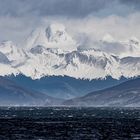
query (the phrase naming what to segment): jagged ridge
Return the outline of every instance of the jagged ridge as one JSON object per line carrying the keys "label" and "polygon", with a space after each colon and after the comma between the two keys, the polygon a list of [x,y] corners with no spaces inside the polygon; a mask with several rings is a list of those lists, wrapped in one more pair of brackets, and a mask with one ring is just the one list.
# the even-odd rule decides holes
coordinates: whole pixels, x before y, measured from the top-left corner
{"label": "jagged ridge", "polygon": [[[52,76],[65,75],[77,78],[92,79],[105,78],[106,76],[110,76],[114,78],[118,79],[122,76],[129,78],[140,75],[140,57],[137,55],[140,54],[139,48],[139,41],[135,39],[131,40],[127,42],[117,42],[112,39],[108,41],[106,39],[111,38],[110,36],[105,38],[98,44],[102,44],[100,48],[101,50],[92,49],[86,50],[81,50],[76,48],[79,47],[76,42],[66,31],[65,27],[60,24],[54,24],[44,28],[40,28],[33,32],[31,36],[28,38],[27,42],[26,47],[22,48],[16,46],[11,42],[2,42],[0,45],[0,59],[1,57],[0,65],[1,69],[0,70],[0,75],[3,76],[12,74],[16,75],[21,74],[28,76],[34,79],[38,79],[45,76]],[[119,48],[120,46],[126,49],[129,53],[124,54],[120,55],[114,51],[107,52],[106,46],[110,47],[114,45]],[[130,51],[133,55],[131,56]]]}

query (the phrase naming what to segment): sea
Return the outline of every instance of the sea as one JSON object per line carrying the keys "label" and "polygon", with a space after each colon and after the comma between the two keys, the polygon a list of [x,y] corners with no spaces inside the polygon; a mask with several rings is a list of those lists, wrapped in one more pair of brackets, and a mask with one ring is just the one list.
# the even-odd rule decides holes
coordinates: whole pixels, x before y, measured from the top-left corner
{"label": "sea", "polygon": [[100,107],[0,107],[0,140],[140,140],[140,108],[122,108]]}

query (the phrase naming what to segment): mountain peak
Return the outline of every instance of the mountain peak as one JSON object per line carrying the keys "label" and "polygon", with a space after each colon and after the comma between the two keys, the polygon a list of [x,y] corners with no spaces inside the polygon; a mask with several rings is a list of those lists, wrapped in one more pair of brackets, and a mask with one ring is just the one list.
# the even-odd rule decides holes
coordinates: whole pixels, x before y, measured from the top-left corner
{"label": "mountain peak", "polygon": [[13,42],[11,41],[4,41],[0,43],[0,47],[2,48],[7,47],[11,47],[15,46]]}
{"label": "mountain peak", "polygon": [[138,38],[134,37],[132,37],[129,39],[129,43],[137,45],[139,45],[140,42]]}
{"label": "mountain peak", "polygon": [[67,39],[68,34],[67,34],[65,30],[65,26],[61,24],[50,24],[46,29],[46,35],[48,39],[49,42],[56,42],[56,43],[60,41],[66,41]]}
{"label": "mountain peak", "polygon": [[0,52],[4,54],[6,57],[7,55],[7,58],[11,61],[15,61],[19,60],[24,59],[25,55],[22,48],[18,47],[11,41],[3,41],[0,45]]}
{"label": "mountain peak", "polygon": [[49,31],[54,34],[59,31],[61,32],[65,32],[66,29],[64,25],[59,23],[54,24],[53,22],[53,24],[49,24],[46,30],[46,32]]}
{"label": "mountain peak", "polygon": [[65,26],[62,24],[57,23],[55,24],[50,24],[46,27],[42,27],[37,29],[33,32],[32,33],[29,37],[27,41],[27,48],[30,49],[34,47],[40,45],[38,46],[43,46],[47,48],[58,48],[64,50],[76,50],[76,41],[74,40],[73,39],[67,32]]}
{"label": "mountain peak", "polygon": [[8,53],[9,53],[13,51],[15,48],[16,47],[12,41],[2,41],[4,42],[0,43],[0,52],[5,53],[3,54]]}

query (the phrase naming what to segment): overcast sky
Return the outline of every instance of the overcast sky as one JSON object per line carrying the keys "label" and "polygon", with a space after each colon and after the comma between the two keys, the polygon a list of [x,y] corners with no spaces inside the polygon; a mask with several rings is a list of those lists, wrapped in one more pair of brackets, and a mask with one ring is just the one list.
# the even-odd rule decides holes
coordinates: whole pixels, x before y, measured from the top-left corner
{"label": "overcast sky", "polygon": [[[139,25],[140,21],[140,0],[0,0],[0,41],[5,40],[12,40],[18,43],[23,42],[25,39],[33,29],[49,21],[61,22],[70,28],[69,29],[73,35],[76,32],[81,32],[84,34],[91,35],[95,38],[99,38],[108,33],[112,35],[117,38],[128,38],[132,36],[135,36],[140,39],[140,35],[139,31],[140,27]],[[72,25],[76,25],[73,28]]]}
{"label": "overcast sky", "polygon": [[138,0],[0,0],[0,15],[3,16],[19,17],[24,16],[36,16],[40,17],[47,16],[66,16],[70,17],[81,18],[89,15],[89,14],[101,16],[107,16],[111,14],[120,15],[124,16],[136,11],[139,11],[140,5],[140,1]]}

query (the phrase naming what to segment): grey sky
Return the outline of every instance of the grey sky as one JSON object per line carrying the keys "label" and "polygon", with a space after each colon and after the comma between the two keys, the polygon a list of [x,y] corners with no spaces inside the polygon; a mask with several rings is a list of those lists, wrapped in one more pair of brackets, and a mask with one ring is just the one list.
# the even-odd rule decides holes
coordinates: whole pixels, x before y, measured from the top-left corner
{"label": "grey sky", "polygon": [[132,12],[139,11],[140,9],[140,0],[0,0],[0,15],[3,16],[7,16],[5,15],[17,17],[24,16],[30,16],[28,15],[35,16],[60,16],[79,17],[83,17],[89,15],[89,14],[98,15],[98,13],[102,16],[106,16],[110,14],[126,15]]}
{"label": "grey sky", "polygon": [[[75,27],[73,30],[80,28],[79,30],[86,26],[81,24],[86,24],[87,28],[82,32],[89,32],[95,27],[89,28],[89,26],[94,26],[98,29],[92,31],[98,32],[98,36],[109,30],[109,32],[115,34],[114,27],[118,30],[120,29],[120,34],[122,34],[121,32],[126,26],[125,24],[130,21],[129,26],[130,30],[124,30],[123,32],[129,35],[133,34],[134,30],[139,37],[137,28],[133,29],[133,26],[139,28],[139,19],[137,22],[137,18],[140,11],[140,0],[0,0],[0,41],[5,40],[12,40],[17,43],[24,42],[25,39],[33,29],[39,26],[44,20],[48,20],[53,19],[58,20],[59,18],[63,19],[62,22],[67,22],[71,28],[75,23]],[[119,16],[116,18],[107,18],[112,15],[113,16]],[[137,16],[131,16],[131,19],[128,18],[128,16],[133,14]],[[119,36],[116,32],[115,36]],[[100,18],[101,20],[97,19],[95,18]],[[108,28],[108,24],[110,27]],[[120,19],[117,18],[120,17]],[[102,29],[102,31],[99,30]]]}

